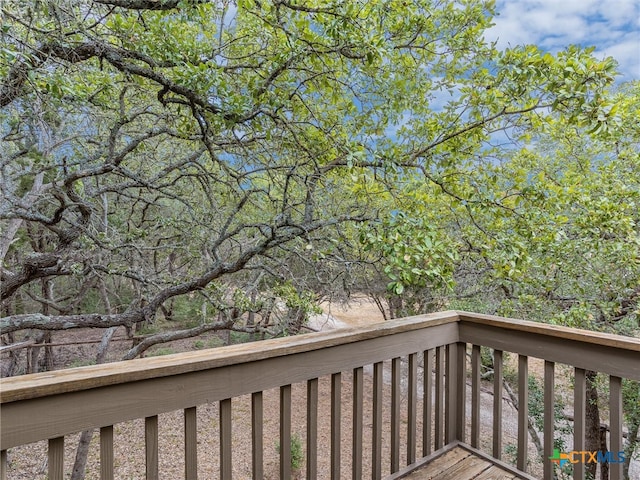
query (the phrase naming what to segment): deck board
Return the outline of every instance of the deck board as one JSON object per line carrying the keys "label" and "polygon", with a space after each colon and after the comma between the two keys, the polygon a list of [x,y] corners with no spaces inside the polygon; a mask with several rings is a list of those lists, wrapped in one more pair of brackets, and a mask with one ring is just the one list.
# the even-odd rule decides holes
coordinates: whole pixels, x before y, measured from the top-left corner
{"label": "deck board", "polygon": [[531,477],[518,475],[506,469],[462,446],[456,446],[445,451],[410,473],[397,477],[408,480],[512,480]]}

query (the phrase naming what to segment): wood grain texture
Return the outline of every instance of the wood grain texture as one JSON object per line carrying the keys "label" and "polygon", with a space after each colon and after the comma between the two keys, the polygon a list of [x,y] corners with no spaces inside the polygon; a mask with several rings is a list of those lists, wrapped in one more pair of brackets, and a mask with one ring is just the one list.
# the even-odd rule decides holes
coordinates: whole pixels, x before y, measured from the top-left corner
{"label": "wood grain texture", "polygon": [[[555,410],[555,393],[554,389],[555,381],[555,363],[545,360],[544,365],[544,424],[543,437],[544,458],[548,458],[553,454],[554,442]],[[553,469],[553,463],[549,461],[543,462],[543,476],[544,480],[553,480],[554,476]]]}
{"label": "wood grain texture", "polygon": [[[0,403],[4,403],[100,387],[207,370],[308,352],[323,350],[369,340],[395,336],[401,333],[408,333],[439,325],[451,324],[455,326],[458,317],[456,312],[449,311],[440,313],[404,318],[361,327],[348,328],[261,341],[258,346],[254,343],[241,344],[211,349],[97,365],[57,371],[26,375],[4,379],[0,396]],[[334,373],[328,371],[322,374]]]}
{"label": "wood grain texture", "polygon": [[393,473],[399,470],[400,462],[400,392],[401,388],[400,383],[401,379],[400,370],[401,362],[399,357],[392,358],[391,371],[391,420],[390,424],[391,432],[390,431],[391,443],[390,470]]}
{"label": "wood grain texture", "polygon": [[529,393],[528,384],[529,386],[528,371],[528,357],[520,354],[518,357],[518,436],[517,459],[517,468],[525,472],[528,461],[528,439],[529,435],[528,426],[529,415],[528,413]]}
{"label": "wood grain texture", "polygon": [[331,439],[331,480],[340,480],[341,454],[341,427],[342,423],[341,412],[342,397],[341,392],[342,378],[341,373],[335,373],[331,375]]}
{"label": "wood grain texture", "polygon": [[444,346],[438,346],[435,350],[435,396],[434,441],[434,450],[438,450],[444,446],[444,416],[445,418],[444,408]]}
{"label": "wood grain texture", "polygon": [[430,455],[432,451],[433,433],[432,425],[433,411],[433,380],[434,354],[434,350],[427,350],[423,352],[423,416],[423,447],[422,449],[423,457]]}
{"label": "wood grain texture", "polygon": [[100,429],[100,470],[101,480],[114,480],[114,452],[113,454],[114,444],[113,440],[114,434],[113,426],[105,426]]}
{"label": "wood grain texture", "polygon": [[315,480],[317,477],[317,463],[318,423],[318,378],[307,380],[307,433],[306,478],[309,480]]}
{"label": "wood grain texture", "polygon": [[[574,375],[574,439],[573,450],[581,451],[585,449],[585,428],[586,406],[586,374],[585,370],[576,368]],[[573,476],[574,480],[583,480],[585,476],[585,467],[584,463],[580,462],[573,465]]]}
{"label": "wood grain texture", "polygon": [[232,471],[232,399],[229,398],[219,401],[219,433],[220,455],[220,478],[225,479],[231,479]]}
{"label": "wood grain texture", "polygon": [[512,466],[491,457],[485,453],[466,444],[457,441],[448,445],[428,456],[419,460],[414,464],[387,478],[387,480],[396,480],[400,479],[411,480],[475,480],[479,479],[490,480],[512,479],[535,480],[532,476],[519,471]]}
{"label": "wood grain texture", "polygon": [[382,478],[382,407],[383,401],[382,397],[383,389],[383,362],[374,363],[373,374],[372,427],[372,480],[378,480]]}
{"label": "wood grain texture", "polygon": [[407,375],[408,379],[407,396],[407,434],[406,449],[407,447],[406,461],[407,465],[414,463],[416,458],[417,416],[417,383],[418,385],[417,374],[418,370],[417,353],[409,354],[408,361],[408,368]]}
{"label": "wood grain texture", "polygon": [[500,350],[494,350],[493,360],[494,364],[493,399],[493,416],[492,420],[493,432],[493,443],[492,450],[494,458],[501,459],[502,455],[502,435],[503,431],[502,427],[503,413],[502,415],[503,407],[503,352]]}
{"label": "wood grain texture", "polygon": [[63,480],[64,476],[64,436],[48,440],[48,480]]}
{"label": "wood grain texture", "polygon": [[158,418],[156,415],[145,418],[145,450],[146,480],[158,480],[159,476],[158,436]]}
{"label": "wood grain texture", "polygon": [[[301,382],[320,376],[353,369],[421,349],[457,339],[457,327],[455,323],[445,323],[426,329],[404,332],[363,341],[269,358],[260,361],[223,366],[211,369],[117,384],[3,404],[0,415],[3,428],[0,433],[3,449],[80,431],[176,410],[265,390],[287,384]],[[251,349],[260,350],[262,346],[251,342]],[[48,415],[49,411],[57,411],[56,419]]]}
{"label": "wood grain texture", "polygon": [[[622,382],[622,378],[611,376],[609,380],[610,399],[609,403],[610,415],[610,450],[617,457],[618,452],[623,451],[623,440],[622,433],[623,417]],[[612,462],[609,467],[610,480],[622,480],[623,476],[622,463]]]}
{"label": "wood grain texture", "polygon": [[480,392],[481,348],[479,345],[473,345],[472,350],[471,367],[472,365],[471,382],[471,437],[470,442],[473,447],[478,448],[480,444]]}
{"label": "wood grain texture", "polygon": [[352,433],[352,478],[357,479],[362,478],[363,458],[363,426],[364,404],[364,396],[363,368],[360,367],[353,370],[352,390],[353,400],[352,422],[353,426]]}
{"label": "wood grain texture", "polygon": [[251,406],[252,418],[251,424],[252,432],[252,480],[260,480],[264,477],[263,446],[263,427],[264,423],[263,400],[263,392],[253,392]]}
{"label": "wood grain texture", "polygon": [[[280,434],[279,439],[280,461],[280,479],[289,480],[292,474],[292,467],[291,463],[292,457],[291,449],[292,429],[291,417],[292,413],[292,402],[291,397],[292,393],[292,389],[291,385],[285,385],[280,388]],[[223,479],[230,478],[222,476]]]}
{"label": "wood grain texture", "polygon": [[506,331],[513,331],[538,334],[565,340],[570,340],[602,346],[613,347],[630,351],[640,352],[640,338],[631,337],[605,333],[528,321],[475,313],[460,311],[456,311],[461,324],[474,324],[497,327]]}
{"label": "wood grain texture", "polygon": [[185,480],[197,480],[198,473],[197,440],[197,411],[195,407],[184,408],[184,443],[185,465]]}
{"label": "wood grain texture", "polygon": [[7,472],[8,468],[7,459],[7,452],[6,450],[2,450],[1,452],[0,450],[0,480],[7,480]]}
{"label": "wood grain texture", "polygon": [[640,380],[640,370],[637,366],[640,362],[640,339],[618,336],[614,342],[611,335],[605,337],[602,344],[594,343],[594,332],[575,330],[570,334],[563,329],[559,330],[553,326],[546,325],[541,328],[538,324],[534,324],[537,328],[529,327],[518,330],[509,323],[502,324],[495,322],[484,324],[465,320],[459,323],[459,339],[463,342],[472,343],[506,351],[569,365],[587,370],[591,370],[634,380]]}

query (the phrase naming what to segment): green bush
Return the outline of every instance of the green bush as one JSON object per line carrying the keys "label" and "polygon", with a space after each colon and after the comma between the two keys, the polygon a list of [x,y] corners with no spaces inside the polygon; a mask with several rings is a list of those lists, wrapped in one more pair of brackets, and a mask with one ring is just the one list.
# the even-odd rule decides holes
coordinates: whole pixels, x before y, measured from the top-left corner
{"label": "green bush", "polygon": [[[298,470],[302,467],[304,458],[304,451],[303,444],[301,440],[297,434],[293,434],[291,438],[290,446],[291,456],[291,466],[292,470]],[[280,444],[277,442],[276,447],[278,454],[280,453]]]}

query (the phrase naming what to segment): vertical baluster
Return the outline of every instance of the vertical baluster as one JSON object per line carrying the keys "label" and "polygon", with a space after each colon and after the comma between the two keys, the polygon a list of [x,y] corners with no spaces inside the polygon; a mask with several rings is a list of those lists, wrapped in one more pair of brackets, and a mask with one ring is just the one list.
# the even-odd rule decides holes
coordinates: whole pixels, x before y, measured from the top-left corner
{"label": "vertical baluster", "polygon": [[252,476],[253,480],[260,480],[264,477],[263,466],[263,394],[261,391],[252,393],[252,401],[251,406],[252,418],[251,423],[252,427]]}
{"label": "vertical baluster", "polygon": [[184,438],[185,460],[185,480],[197,480],[197,411],[195,407],[184,408],[183,414],[184,418]]}
{"label": "vertical baluster", "polygon": [[158,417],[156,416],[145,417],[145,439],[146,473],[146,480],[157,480],[159,476],[158,440]]}
{"label": "vertical baluster", "polygon": [[494,387],[493,410],[493,457],[497,459],[501,459],[502,449],[502,408],[503,386],[503,352],[500,350],[494,350]]}
{"label": "vertical baluster", "polygon": [[372,433],[372,480],[380,480],[382,476],[382,469],[381,464],[382,458],[382,409],[383,363],[379,362],[374,364],[373,378],[373,382]]}
{"label": "vertical baluster", "polygon": [[434,428],[435,432],[434,445],[435,451],[443,447],[444,407],[444,364],[444,347],[436,347],[435,360],[435,411]]}
{"label": "vertical baluster", "polygon": [[[574,441],[573,450],[578,451],[583,451],[585,447],[586,395],[586,378],[584,369],[575,368],[574,379]],[[573,476],[574,480],[583,480],[585,476],[585,467],[583,462],[579,462],[573,465]]]}
{"label": "vertical baluster", "polygon": [[309,480],[315,480],[317,477],[317,437],[318,397],[318,378],[308,380],[307,385],[307,471],[306,478]]}
{"label": "vertical baluster", "polygon": [[334,373],[331,377],[331,478],[335,480],[340,480],[341,444],[341,373]]}
{"label": "vertical baluster", "polygon": [[48,440],[48,480],[63,480],[64,474],[64,436]]}
{"label": "vertical baluster", "polygon": [[352,441],[353,445],[352,450],[352,479],[362,479],[362,457],[363,429],[363,367],[358,367],[353,370],[353,426]]}
{"label": "vertical baluster", "polygon": [[456,417],[455,439],[464,442],[466,439],[466,378],[467,374],[466,359],[466,355],[467,347],[466,343],[459,342],[455,345],[456,359]]}
{"label": "vertical baluster", "polygon": [[445,351],[445,365],[444,369],[445,381],[445,400],[444,429],[444,445],[452,441],[452,433],[455,428],[455,391],[451,390],[456,388],[454,379],[455,373],[455,357],[452,356],[453,352],[452,345],[450,344],[444,347]]}
{"label": "vertical baluster", "polygon": [[518,355],[518,433],[517,468],[522,471],[526,471],[528,456],[528,357],[524,355]]}
{"label": "vertical baluster", "polygon": [[7,450],[1,450],[0,453],[0,480],[7,480],[8,471],[7,458]]}
{"label": "vertical baluster", "polygon": [[409,355],[408,360],[408,398],[407,415],[408,419],[407,424],[407,465],[414,463],[416,458],[416,446],[417,402],[417,354],[414,353]]}
{"label": "vertical baluster", "polygon": [[219,433],[220,455],[220,478],[226,480],[232,479],[232,399],[224,399],[219,402]]}
{"label": "vertical baluster", "polygon": [[100,468],[101,472],[100,476],[101,480],[114,480],[114,468],[113,439],[113,426],[105,426],[100,429]]}
{"label": "vertical baluster", "polygon": [[609,464],[610,473],[610,480],[621,480],[623,471],[622,464],[615,461],[619,458],[618,453],[623,451],[622,434],[622,380],[620,377],[610,376],[610,451],[613,456],[614,461]]}
{"label": "vertical baluster", "polygon": [[401,362],[400,358],[393,358],[391,365],[391,373],[392,377],[391,382],[391,433],[391,461],[390,463],[391,473],[396,473],[399,469],[400,439],[400,370]]}
{"label": "vertical baluster", "polygon": [[280,386],[280,475],[281,480],[287,480],[291,478],[291,391],[291,385]]}
{"label": "vertical baluster", "polygon": [[543,460],[544,458],[543,476],[544,480],[553,480],[553,463],[548,459],[553,455],[554,438],[554,363],[550,361],[545,360],[544,367],[544,453]]}
{"label": "vertical baluster", "polygon": [[433,398],[433,366],[434,359],[433,354],[433,350],[428,350],[423,352],[423,440],[422,455],[426,456],[431,453],[432,437],[432,420]]}
{"label": "vertical baluster", "polygon": [[472,345],[472,356],[471,360],[472,366],[471,391],[471,446],[475,448],[479,448],[480,442],[479,440],[480,436],[480,377],[481,355],[481,347],[478,345]]}

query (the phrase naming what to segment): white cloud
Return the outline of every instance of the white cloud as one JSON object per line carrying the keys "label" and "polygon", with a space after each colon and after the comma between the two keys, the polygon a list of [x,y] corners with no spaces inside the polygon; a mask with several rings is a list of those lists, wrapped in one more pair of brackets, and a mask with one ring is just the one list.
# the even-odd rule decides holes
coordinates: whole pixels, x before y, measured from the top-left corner
{"label": "white cloud", "polygon": [[565,0],[561,2],[557,0],[498,0],[497,5],[498,14],[494,19],[495,26],[486,33],[487,40],[497,40],[499,48],[525,44],[535,44],[546,50],[554,53],[572,44],[596,47],[596,55],[601,56],[611,55],[618,60],[624,80],[640,79],[640,4],[635,0]]}

